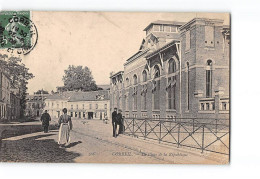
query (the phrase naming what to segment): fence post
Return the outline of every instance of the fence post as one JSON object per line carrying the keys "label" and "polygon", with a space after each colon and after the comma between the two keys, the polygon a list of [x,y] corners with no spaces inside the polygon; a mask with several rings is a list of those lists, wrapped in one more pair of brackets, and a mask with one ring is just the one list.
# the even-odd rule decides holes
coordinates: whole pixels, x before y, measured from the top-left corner
{"label": "fence post", "polygon": [[160,129],[159,133],[160,131],[159,136],[159,144],[161,141],[161,120],[159,118]]}
{"label": "fence post", "polygon": [[145,138],[146,140],[147,130],[147,119],[145,117]]}
{"label": "fence post", "polygon": [[202,134],[202,149],[201,147],[202,150],[202,154],[204,150],[204,126],[206,125],[203,125],[202,131],[203,129]]}
{"label": "fence post", "polygon": [[180,122],[178,122],[178,149],[180,145]]}
{"label": "fence post", "polygon": [[218,126],[217,121],[219,119],[215,119],[216,121],[215,131],[217,135],[217,124]]}
{"label": "fence post", "polygon": [[193,117],[193,134],[194,132],[194,121],[195,119]]}
{"label": "fence post", "polygon": [[134,126],[134,117],[133,120],[133,137],[135,137]]}

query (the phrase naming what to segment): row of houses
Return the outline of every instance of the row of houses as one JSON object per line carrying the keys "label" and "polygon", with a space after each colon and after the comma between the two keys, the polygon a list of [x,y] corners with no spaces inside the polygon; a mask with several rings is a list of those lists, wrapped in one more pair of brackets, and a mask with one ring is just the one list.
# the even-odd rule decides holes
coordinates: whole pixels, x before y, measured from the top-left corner
{"label": "row of houses", "polygon": [[52,118],[59,118],[62,113],[62,109],[67,108],[69,115],[74,119],[100,119],[109,118],[110,114],[110,103],[109,90],[100,90],[98,91],[91,91],[87,92],[79,91],[68,91],[50,94],[38,94],[28,95],[27,98],[26,110],[25,111],[27,116],[40,117],[46,109]]}
{"label": "row of houses", "polygon": [[0,67],[0,121],[5,121],[18,120],[20,117],[20,111],[21,107],[20,106],[20,102],[19,89],[18,89],[14,87],[13,86],[9,77],[9,75],[5,70]]}
{"label": "row of houses", "polygon": [[223,24],[223,20],[217,19],[195,18],[188,22],[163,21],[159,20],[151,23],[144,29],[146,36],[142,41],[138,51],[134,55],[127,59],[124,65],[124,70],[113,74],[110,77],[111,108],[116,107],[122,109],[124,117],[147,118],[172,118],[176,117],[189,118],[229,118],[229,89],[230,41],[230,27]]}
{"label": "row of houses", "polygon": [[67,108],[68,112],[69,115],[74,119],[98,119],[103,120],[101,119],[109,118],[110,114],[110,103],[109,90],[101,90],[97,91],[91,91],[87,92],[79,91],[71,91],[54,94],[48,96],[45,100],[45,105],[44,110],[47,110],[52,118],[59,118],[62,113],[62,108]]}

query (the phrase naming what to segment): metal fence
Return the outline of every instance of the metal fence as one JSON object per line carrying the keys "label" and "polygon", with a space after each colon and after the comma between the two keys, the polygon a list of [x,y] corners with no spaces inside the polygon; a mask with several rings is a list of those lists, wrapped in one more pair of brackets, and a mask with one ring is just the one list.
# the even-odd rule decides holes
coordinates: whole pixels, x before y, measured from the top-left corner
{"label": "metal fence", "polygon": [[169,118],[152,119],[144,118],[146,119],[130,118],[125,118],[124,120],[125,130],[123,134],[136,137],[146,139],[158,140],[159,143],[163,142],[171,144],[177,145],[177,147],[188,147],[198,149],[203,153],[203,151],[208,151],[217,153],[222,154],[229,155],[229,120],[225,119],[213,119],[181,118],[167,119]]}

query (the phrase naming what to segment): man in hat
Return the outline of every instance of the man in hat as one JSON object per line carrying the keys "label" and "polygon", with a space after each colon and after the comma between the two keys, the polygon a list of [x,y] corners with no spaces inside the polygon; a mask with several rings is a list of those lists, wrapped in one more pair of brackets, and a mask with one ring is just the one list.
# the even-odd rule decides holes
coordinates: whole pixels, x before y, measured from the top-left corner
{"label": "man in hat", "polygon": [[51,121],[51,118],[46,109],[45,111],[42,115],[41,117],[42,125],[44,129],[44,133],[47,133],[48,131],[49,125],[49,121]]}
{"label": "man in hat", "polygon": [[117,136],[116,132],[117,134],[116,130],[117,132],[117,108],[114,108],[114,112],[112,114],[112,119],[113,133],[113,137],[116,137]]}

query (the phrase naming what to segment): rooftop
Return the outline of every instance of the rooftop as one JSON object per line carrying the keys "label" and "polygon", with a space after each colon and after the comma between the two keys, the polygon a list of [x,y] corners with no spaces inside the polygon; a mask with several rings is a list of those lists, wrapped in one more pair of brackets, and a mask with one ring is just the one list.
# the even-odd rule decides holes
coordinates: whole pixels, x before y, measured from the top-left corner
{"label": "rooftop", "polygon": [[145,31],[151,27],[149,26],[156,25],[172,25],[181,26],[185,24],[185,22],[171,21],[158,20],[153,22],[152,22],[143,30]]}

